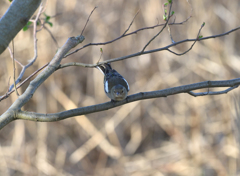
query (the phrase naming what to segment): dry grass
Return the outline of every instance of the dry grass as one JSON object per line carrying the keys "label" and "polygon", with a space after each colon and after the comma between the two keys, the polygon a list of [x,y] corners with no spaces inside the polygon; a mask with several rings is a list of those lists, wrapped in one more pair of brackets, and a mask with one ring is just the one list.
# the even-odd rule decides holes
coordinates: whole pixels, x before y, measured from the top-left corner
{"label": "dry grass", "polygon": [[[163,98],[140,101],[129,104],[103,112],[72,118],[58,122],[46,123],[38,123],[27,121],[17,121],[13,122],[0,131],[0,175],[10,176],[33,175],[100,175],[104,176],[121,175],[141,176],[145,175],[164,176],[215,176],[236,175],[240,174],[239,153],[239,147],[235,137],[239,138],[239,107],[238,88],[233,91],[224,95],[200,97],[194,98],[187,94],[182,94]],[[227,36],[200,42],[186,55],[179,57],[167,52],[161,52],[112,63],[113,67],[126,77],[130,85],[130,94],[145,91],[156,90],[186,84],[209,80],[220,80],[231,79],[239,77],[240,53],[240,32],[238,31]],[[138,9],[140,13],[137,17],[130,31],[143,27],[150,26],[162,21],[162,12],[161,5],[166,1],[150,0],[127,1],[119,0],[62,1],[50,0],[46,11],[48,15],[62,14],[51,20],[53,27],[49,27],[61,47],[68,37],[79,35],[91,10],[96,6],[99,6],[92,16],[84,34],[86,38],[84,44],[91,42],[103,42],[116,38],[125,31]],[[69,67],[56,72],[37,90],[32,99],[24,108],[25,110],[46,113],[51,113],[108,101],[102,86],[103,77],[97,69],[77,67]],[[193,16],[185,25],[171,27],[173,38],[177,41],[188,38],[195,38],[202,23],[207,23],[202,32],[203,36],[213,35],[225,32],[239,25],[240,5],[238,1],[211,0],[191,1],[193,9]],[[89,47],[63,60],[63,63],[74,61],[88,63],[96,63],[100,56],[100,47],[104,50],[104,59],[114,58],[140,51],[146,42],[158,32],[159,28],[140,32],[136,35],[125,38],[110,45],[103,46]],[[38,32],[39,57],[33,67],[26,72],[26,76],[51,60],[57,49],[47,31]],[[18,34],[15,40],[16,57],[25,64],[33,55],[33,48],[30,30]],[[7,84],[9,77],[12,73],[12,62],[7,50],[1,55],[0,76],[0,95],[4,94],[7,89]],[[190,7],[185,0],[174,1],[173,9],[176,15],[176,21],[184,21],[190,14]],[[147,49],[161,47],[170,44],[170,39],[166,30]],[[3,113],[17,97],[13,93],[9,98],[0,103],[0,112]],[[184,51],[192,44],[188,43],[174,48],[174,51]],[[7,5],[5,1],[0,3],[1,15],[6,11]],[[20,92],[25,90],[25,85]]]}

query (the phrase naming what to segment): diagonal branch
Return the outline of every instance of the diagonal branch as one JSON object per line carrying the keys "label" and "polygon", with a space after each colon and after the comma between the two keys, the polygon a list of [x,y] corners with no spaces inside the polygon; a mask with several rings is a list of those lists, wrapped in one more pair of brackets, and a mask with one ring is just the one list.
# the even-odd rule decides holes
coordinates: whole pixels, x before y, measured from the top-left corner
{"label": "diagonal branch", "polygon": [[[29,80],[40,71],[46,67],[49,63],[46,64],[34,72],[23,81],[15,88],[18,89],[19,88]],[[1,96],[0,97],[0,102],[5,99],[16,90],[14,89],[12,90],[7,92],[5,95]]]}
{"label": "diagonal branch", "polygon": [[71,49],[80,43],[85,39],[84,36],[76,36],[78,37],[73,37],[69,38],[66,42],[58,51],[47,67],[32,81],[31,81],[29,85],[23,94],[20,96],[18,98],[11,106],[7,111],[0,116],[0,129],[2,128],[9,123],[14,120],[16,120],[17,114],[20,110],[31,98],[39,86],[53,73],[54,73],[59,66],[61,61],[66,53]]}
{"label": "diagonal branch", "polygon": [[86,27],[91,16],[94,11],[97,7],[93,7],[95,8],[93,9],[88,17],[88,18],[85,24],[83,29],[82,30],[81,34],[79,35],[82,35]]}
{"label": "diagonal branch", "polygon": [[142,54],[144,52],[146,48],[158,35],[162,33],[162,32],[166,27],[171,17],[170,15],[171,13],[172,3],[170,3],[170,5],[167,21],[166,22],[160,31],[151,39],[149,41],[143,48],[141,52]]}

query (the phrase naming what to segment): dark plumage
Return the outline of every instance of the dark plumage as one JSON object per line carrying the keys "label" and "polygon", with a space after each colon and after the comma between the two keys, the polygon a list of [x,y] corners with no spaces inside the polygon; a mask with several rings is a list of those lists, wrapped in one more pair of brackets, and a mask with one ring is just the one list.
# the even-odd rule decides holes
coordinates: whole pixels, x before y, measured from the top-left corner
{"label": "dark plumage", "polygon": [[111,65],[108,63],[97,67],[104,75],[104,88],[105,92],[110,99],[115,101],[119,101],[124,100],[127,96],[129,90],[129,86],[127,82],[124,77],[119,74],[116,70],[112,69]]}

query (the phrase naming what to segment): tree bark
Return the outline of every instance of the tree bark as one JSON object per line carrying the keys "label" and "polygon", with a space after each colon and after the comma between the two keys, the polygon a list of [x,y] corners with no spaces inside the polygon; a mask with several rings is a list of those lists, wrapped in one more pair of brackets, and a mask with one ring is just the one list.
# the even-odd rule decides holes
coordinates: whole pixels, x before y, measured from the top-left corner
{"label": "tree bark", "polygon": [[27,23],[40,4],[41,0],[14,0],[9,8],[0,20],[0,54],[5,50],[11,41],[17,34]]}

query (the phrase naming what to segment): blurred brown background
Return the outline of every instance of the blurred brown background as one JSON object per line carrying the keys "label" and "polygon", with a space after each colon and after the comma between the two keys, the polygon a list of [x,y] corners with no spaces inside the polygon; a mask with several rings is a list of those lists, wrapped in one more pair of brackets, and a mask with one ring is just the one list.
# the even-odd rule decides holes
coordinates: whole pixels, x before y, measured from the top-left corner
{"label": "blurred brown background", "polygon": [[[235,128],[235,119],[238,114],[238,105],[234,106],[234,101],[239,102],[239,88],[227,94],[215,96],[193,97],[187,94],[182,94],[161,98],[145,100],[132,103],[106,111],[67,119],[59,122],[45,123],[19,120],[11,123],[0,131],[0,175],[8,176],[35,175],[96,175],[109,176],[116,175],[193,176],[238,175],[240,171],[239,156],[239,148],[236,139],[238,134]],[[130,94],[161,89],[209,80],[225,80],[239,77],[240,53],[240,30],[227,36],[198,42],[190,52],[180,57],[164,51],[112,63],[113,67],[127,79],[130,85]],[[85,39],[84,43],[79,46],[92,42],[104,42],[118,37],[125,31],[138,10],[140,11],[129,31],[163,22],[162,17],[163,13],[162,6],[165,1],[161,0],[80,0],[62,1],[50,0],[47,5],[46,14],[52,16],[59,14],[50,20],[54,27],[47,26],[61,47],[69,37],[79,35],[92,9],[98,6],[92,16],[84,33]],[[42,113],[52,113],[109,101],[103,90],[103,75],[96,69],[77,67],[69,67],[57,71],[42,85],[38,89],[29,103],[24,106],[24,110]],[[214,0],[190,1],[191,6],[184,0],[174,0],[173,8],[177,22],[183,21],[191,15],[192,7],[192,17],[187,23],[170,27],[174,41],[178,41],[189,38],[195,38],[202,23],[206,23],[201,33],[204,37],[222,33],[239,26],[240,4],[238,0],[229,1],[221,0]],[[103,48],[103,60],[119,57],[140,51],[143,46],[162,28],[149,29],[120,40],[109,45],[88,47],[65,59],[62,63],[73,62],[96,63],[100,56],[100,48]],[[57,47],[46,30],[37,33],[38,43],[38,58],[34,65],[26,71],[24,78],[51,60],[56,52]],[[32,28],[25,32],[21,31],[14,40],[15,44],[15,57],[25,65],[33,56]],[[0,74],[0,94],[2,95],[7,91],[9,77],[13,75],[12,61],[7,50],[1,55]],[[158,38],[151,43],[147,50],[166,46],[172,43],[166,29]],[[9,98],[0,103],[0,111],[1,115],[16,99],[16,95],[12,94]],[[0,15],[4,14],[10,4],[7,0],[0,2]],[[173,48],[177,52],[184,52],[192,43],[185,43]],[[28,83],[21,88],[22,93],[25,89]]]}

